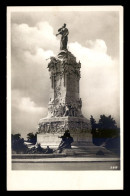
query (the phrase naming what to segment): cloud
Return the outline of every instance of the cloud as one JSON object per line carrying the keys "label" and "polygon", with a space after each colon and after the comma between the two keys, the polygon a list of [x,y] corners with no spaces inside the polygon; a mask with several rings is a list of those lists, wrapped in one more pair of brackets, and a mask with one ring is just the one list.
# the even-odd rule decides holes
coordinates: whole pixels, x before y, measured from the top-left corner
{"label": "cloud", "polygon": [[12,93],[13,93],[12,102],[12,107],[14,107],[22,111],[22,112],[35,113],[45,113],[43,112],[47,110],[43,108],[45,107],[40,107],[36,105],[37,104],[33,102],[30,97],[24,97],[22,96],[20,91],[16,90],[13,90]]}
{"label": "cloud", "polygon": [[56,35],[55,37],[53,33],[53,29],[49,24],[49,23],[45,21],[46,22],[40,22],[35,25],[37,26],[31,27],[27,24],[12,24],[12,45],[14,48],[18,48],[24,50],[28,50],[33,53],[35,53],[37,48],[43,48],[44,50],[48,50],[48,46],[50,46],[50,50],[57,48],[58,44],[58,39],[57,41]]}
{"label": "cloud", "polygon": [[98,40],[98,39],[94,41],[90,40],[85,42],[90,45],[88,46],[90,47],[85,47],[78,43],[79,42],[70,43],[69,45],[69,49],[74,53],[77,58],[78,62],[80,60],[84,65],[85,63],[89,66],[96,66],[94,67],[101,66],[105,66],[110,65],[112,64],[112,60],[110,56],[108,55],[107,54],[107,47],[104,41],[105,40]]}
{"label": "cloud", "polygon": [[100,39],[95,39],[97,40],[92,41],[94,40],[88,40],[86,41],[86,45],[88,45],[88,47],[89,47],[95,51],[99,53],[107,53],[107,47],[105,41]]}
{"label": "cloud", "polygon": [[36,104],[32,101],[31,101],[30,97],[22,97],[21,101],[18,106],[19,109],[26,112],[31,112],[35,113],[33,112],[37,113],[38,111],[38,113],[44,110],[43,109],[42,107],[36,107]]}
{"label": "cloud", "polygon": [[12,131],[14,134],[20,132],[22,137],[26,137],[27,133],[32,132],[32,131],[35,132],[37,131],[39,119],[43,117],[43,116],[47,114],[47,108],[37,106],[31,99],[30,97],[23,97],[21,93],[21,91],[15,90],[13,90],[12,93],[13,94],[12,99]]}

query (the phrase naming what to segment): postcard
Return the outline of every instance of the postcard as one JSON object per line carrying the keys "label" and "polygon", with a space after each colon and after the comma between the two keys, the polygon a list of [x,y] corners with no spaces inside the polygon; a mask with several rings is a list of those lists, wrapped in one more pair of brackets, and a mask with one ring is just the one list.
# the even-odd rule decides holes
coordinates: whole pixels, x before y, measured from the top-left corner
{"label": "postcard", "polygon": [[114,190],[123,190],[123,85],[123,6],[36,6],[32,7],[24,6],[13,7],[9,6],[7,9],[7,145],[7,189],[10,190]]}

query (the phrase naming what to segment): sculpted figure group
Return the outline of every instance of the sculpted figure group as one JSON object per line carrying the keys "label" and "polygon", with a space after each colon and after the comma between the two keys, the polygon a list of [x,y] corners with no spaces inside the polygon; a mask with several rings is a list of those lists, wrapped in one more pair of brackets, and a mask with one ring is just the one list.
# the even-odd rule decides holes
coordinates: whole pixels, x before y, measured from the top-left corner
{"label": "sculpted figure group", "polygon": [[48,106],[48,110],[51,117],[56,117],[71,116],[75,116],[73,117],[81,116],[81,112],[82,102],[80,98],[76,103],[64,104],[66,103],[61,103],[55,106],[53,102],[54,101],[50,101]]}

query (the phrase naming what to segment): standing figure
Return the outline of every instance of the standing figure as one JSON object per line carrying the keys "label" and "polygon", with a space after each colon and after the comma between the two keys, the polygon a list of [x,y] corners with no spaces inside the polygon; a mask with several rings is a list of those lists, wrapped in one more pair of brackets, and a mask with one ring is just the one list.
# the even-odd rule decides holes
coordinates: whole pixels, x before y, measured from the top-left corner
{"label": "standing figure", "polygon": [[59,34],[63,35],[61,37],[60,47],[60,50],[67,50],[67,48],[68,36],[69,32],[67,28],[66,29],[66,24],[65,24],[59,29],[58,30],[59,33],[55,35],[58,36]]}
{"label": "standing figure", "polygon": [[69,108],[67,104],[65,106],[65,116],[68,116],[69,114]]}
{"label": "standing figure", "polygon": [[54,112],[54,116],[56,117],[58,113],[57,107],[55,107]]}

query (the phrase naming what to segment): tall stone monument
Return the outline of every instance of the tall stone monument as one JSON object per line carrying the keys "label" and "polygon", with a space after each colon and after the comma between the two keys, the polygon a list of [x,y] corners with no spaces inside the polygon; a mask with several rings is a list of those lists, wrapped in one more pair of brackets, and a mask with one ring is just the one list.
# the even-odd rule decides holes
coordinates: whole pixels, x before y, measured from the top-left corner
{"label": "tall stone monument", "polygon": [[46,118],[40,119],[37,137],[37,143],[39,143],[43,146],[58,146],[60,142],[59,136],[64,134],[65,130],[69,130],[72,137],[73,137],[74,141],[71,146],[84,146],[92,144],[92,139],[90,122],[83,116],[81,111],[82,105],[82,101],[80,97],[79,90],[79,83],[81,75],[80,73],[81,63],[76,61],[76,57],[69,51],[67,49],[67,44],[69,31],[66,27],[66,24],[64,24],[63,27],[58,30],[59,32],[57,35],[61,34],[60,53],[55,57],[50,57],[50,61],[48,64],[48,68],[50,75],[50,96],[48,106],[48,114]]}

